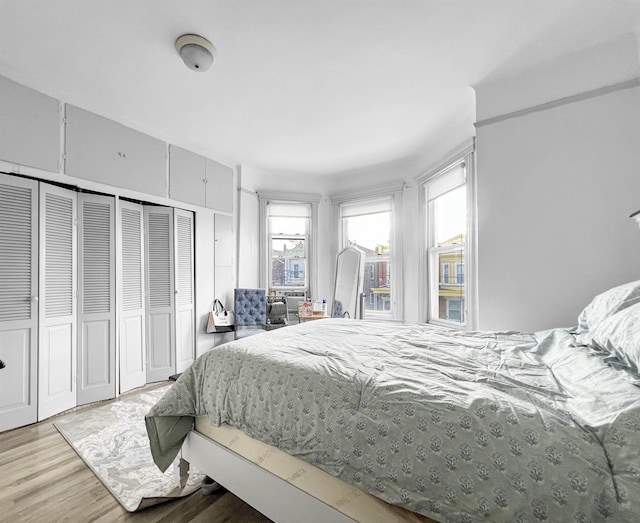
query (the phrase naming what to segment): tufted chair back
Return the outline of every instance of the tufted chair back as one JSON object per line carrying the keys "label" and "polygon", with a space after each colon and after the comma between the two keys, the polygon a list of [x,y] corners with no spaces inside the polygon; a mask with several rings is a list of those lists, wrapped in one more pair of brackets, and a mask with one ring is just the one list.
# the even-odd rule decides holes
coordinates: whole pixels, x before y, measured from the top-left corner
{"label": "tufted chair back", "polygon": [[266,293],[265,289],[254,289],[238,288],[234,290],[234,308],[236,331],[236,337],[243,337],[257,332],[243,332],[242,327],[251,327],[263,329],[266,322]]}

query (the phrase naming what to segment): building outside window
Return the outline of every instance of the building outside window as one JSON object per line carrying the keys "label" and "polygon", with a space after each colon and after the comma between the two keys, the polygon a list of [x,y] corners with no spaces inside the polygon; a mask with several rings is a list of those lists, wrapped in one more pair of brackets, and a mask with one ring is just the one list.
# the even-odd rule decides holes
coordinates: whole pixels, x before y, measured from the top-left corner
{"label": "building outside window", "polygon": [[365,253],[364,290],[365,298],[364,317],[386,316],[392,317],[393,302],[392,265],[392,253],[393,247],[391,243],[393,218],[392,201],[391,197],[379,200],[354,203],[345,203],[341,205],[340,210],[342,229],[342,247],[349,245],[355,246]]}

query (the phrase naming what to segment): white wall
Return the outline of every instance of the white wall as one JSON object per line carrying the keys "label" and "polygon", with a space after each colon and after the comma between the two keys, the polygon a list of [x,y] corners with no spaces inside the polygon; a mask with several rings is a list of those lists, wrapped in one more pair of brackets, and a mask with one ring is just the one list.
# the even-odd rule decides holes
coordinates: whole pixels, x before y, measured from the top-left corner
{"label": "white wall", "polygon": [[[539,107],[534,105],[551,101],[534,92],[529,100],[534,101],[533,112],[479,124],[477,136],[479,288],[479,327],[484,330],[511,329],[530,331],[576,324],[578,314],[594,295],[615,285],[640,278],[640,235],[629,215],[640,207],[640,87],[628,87],[591,97],[579,88],[584,85],[590,90],[638,76],[637,53],[635,49],[623,57],[609,57],[609,78],[606,67],[597,70],[600,85],[594,84],[593,67],[606,61],[604,56],[609,48],[594,53],[592,63],[582,57],[576,62],[568,61],[564,69],[557,63],[553,70],[548,67],[478,90],[478,113],[489,119],[499,114],[501,97],[507,110],[521,110],[527,101],[525,92],[516,106],[512,95],[504,97],[506,85],[516,88],[528,80],[544,84],[544,93],[553,93],[551,85],[557,78],[564,98],[570,86],[575,96],[555,106]],[[592,70],[578,72],[578,67],[588,67]]]}

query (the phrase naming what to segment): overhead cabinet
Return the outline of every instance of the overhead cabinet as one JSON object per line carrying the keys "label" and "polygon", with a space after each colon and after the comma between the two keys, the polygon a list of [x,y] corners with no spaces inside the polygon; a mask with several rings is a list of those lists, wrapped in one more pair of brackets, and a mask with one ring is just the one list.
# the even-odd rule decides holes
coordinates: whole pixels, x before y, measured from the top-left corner
{"label": "overhead cabinet", "polygon": [[169,195],[171,199],[209,208],[220,212],[233,213],[233,170],[224,165],[171,144],[169,148]]}
{"label": "overhead cabinet", "polygon": [[66,143],[65,170],[66,174],[76,177],[158,196],[167,197],[166,176],[166,143],[112,121],[71,105],[66,105]]}
{"label": "overhead cabinet", "polygon": [[0,76],[0,160],[50,171],[57,172],[60,158],[60,105],[57,100],[4,78]]}
{"label": "overhead cabinet", "polygon": [[233,170],[228,167],[210,159],[206,159],[205,165],[206,177],[206,207],[222,212],[232,213],[234,197],[233,188]]}
{"label": "overhead cabinet", "polygon": [[179,201],[189,203],[203,207],[206,207],[206,187],[205,158],[201,156],[176,146],[170,144],[169,149],[169,198]]}

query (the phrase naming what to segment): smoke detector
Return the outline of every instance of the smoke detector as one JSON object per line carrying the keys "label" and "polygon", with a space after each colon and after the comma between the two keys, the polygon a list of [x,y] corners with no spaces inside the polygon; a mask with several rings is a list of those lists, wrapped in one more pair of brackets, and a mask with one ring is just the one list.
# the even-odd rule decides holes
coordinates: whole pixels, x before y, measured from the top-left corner
{"label": "smoke detector", "polygon": [[186,34],[179,37],[175,42],[175,46],[178,53],[187,67],[192,70],[198,72],[204,72],[210,68],[214,60],[216,53],[215,47],[206,39],[198,35],[192,34]]}

